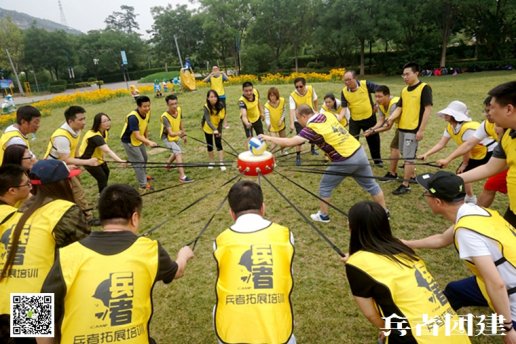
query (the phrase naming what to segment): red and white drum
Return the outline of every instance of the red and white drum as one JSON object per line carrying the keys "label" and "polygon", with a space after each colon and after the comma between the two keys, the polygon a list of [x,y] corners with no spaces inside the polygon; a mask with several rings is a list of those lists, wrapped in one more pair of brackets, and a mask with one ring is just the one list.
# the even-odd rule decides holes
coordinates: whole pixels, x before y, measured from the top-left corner
{"label": "red and white drum", "polygon": [[252,176],[265,175],[271,173],[274,169],[275,162],[274,155],[267,151],[260,155],[253,155],[250,151],[246,151],[239,154],[238,157],[237,164],[239,172],[247,176]]}

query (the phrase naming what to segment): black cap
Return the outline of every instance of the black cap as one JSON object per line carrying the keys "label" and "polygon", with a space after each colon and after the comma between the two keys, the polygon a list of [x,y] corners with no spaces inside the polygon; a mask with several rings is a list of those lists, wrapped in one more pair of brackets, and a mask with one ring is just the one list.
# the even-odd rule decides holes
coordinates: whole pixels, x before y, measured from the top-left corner
{"label": "black cap", "polygon": [[67,166],[63,161],[51,159],[46,160],[40,160],[35,163],[31,169],[30,173],[31,183],[34,185],[48,184],[56,182],[79,175],[81,171],[80,169],[69,170]]}
{"label": "black cap", "polygon": [[428,173],[419,175],[416,178],[417,182],[427,190],[431,195],[443,200],[451,202],[452,201],[458,201],[465,198],[465,191],[464,182],[462,178],[450,172],[444,171],[438,171],[437,173],[433,174]]}

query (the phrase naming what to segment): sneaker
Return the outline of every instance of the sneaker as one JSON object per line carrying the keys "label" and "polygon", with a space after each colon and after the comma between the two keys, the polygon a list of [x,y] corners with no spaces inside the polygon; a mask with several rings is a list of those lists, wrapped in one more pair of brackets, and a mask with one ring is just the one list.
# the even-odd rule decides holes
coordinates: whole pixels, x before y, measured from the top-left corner
{"label": "sneaker", "polygon": [[190,183],[194,181],[194,180],[188,177],[189,176],[184,176],[184,178],[179,178],[180,182],[183,183]]}
{"label": "sneaker", "polygon": [[147,182],[148,181],[153,181],[154,179],[152,176],[148,175],[146,177]]}
{"label": "sneaker", "polygon": [[329,215],[325,215],[318,211],[317,213],[313,214],[310,215],[311,219],[314,221],[326,223],[328,223],[330,222],[330,218]]}
{"label": "sneaker", "polygon": [[388,219],[390,220],[390,211],[386,208],[385,207],[385,211]]}
{"label": "sneaker", "polygon": [[221,165],[220,168],[220,170],[224,172],[225,171],[228,169],[223,165]]}
{"label": "sneaker", "polygon": [[101,223],[99,219],[97,218],[90,218],[87,222],[90,227],[96,227],[101,225]]}
{"label": "sneaker", "polygon": [[412,184],[417,184],[417,181],[415,177],[412,177],[409,179],[409,183]]}
{"label": "sneaker", "polygon": [[140,187],[140,190],[139,188],[141,194],[144,193],[151,191],[154,191],[154,187],[149,183],[147,183],[146,186],[142,187]]}
{"label": "sneaker", "polygon": [[389,171],[384,176],[379,179],[382,181],[387,181],[385,182],[396,180],[398,177],[397,173],[394,174]]}
{"label": "sneaker", "polygon": [[210,162],[208,165],[208,169],[212,170],[214,167],[214,163]]}
{"label": "sneaker", "polygon": [[319,153],[314,149],[311,150],[311,155],[319,155]]}
{"label": "sneaker", "polygon": [[402,195],[410,192],[411,190],[412,189],[408,186],[403,185],[405,184],[401,184],[401,185],[391,193],[394,195]]}
{"label": "sneaker", "polygon": [[298,154],[298,156],[296,156],[296,166],[301,166],[301,158]]}
{"label": "sneaker", "polygon": [[384,166],[383,161],[379,160],[381,161],[375,161],[374,164],[376,167],[383,168]]}

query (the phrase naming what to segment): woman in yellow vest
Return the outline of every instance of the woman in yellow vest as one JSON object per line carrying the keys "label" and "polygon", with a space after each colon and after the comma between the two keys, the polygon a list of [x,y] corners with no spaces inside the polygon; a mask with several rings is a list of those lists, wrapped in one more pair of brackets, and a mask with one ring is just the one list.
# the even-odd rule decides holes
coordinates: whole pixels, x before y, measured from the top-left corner
{"label": "woman in yellow vest", "polygon": [[[392,235],[388,218],[384,209],[376,203],[365,201],[355,204],[349,211],[349,224],[350,232],[349,257],[346,263],[346,273],[353,296],[359,308],[369,321],[380,330],[379,337],[382,343],[429,343],[451,344],[470,343],[469,338],[453,327],[459,323],[458,317],[434,279],[428,271],[424,262],[416,255],[414,251]],[[446,333],[445,321],[450,321],[451,334]]]}
{"label": "woman in yellow vest", "polygon": [[[265,121],[269,132],[274,136],[282,137],[286,137],[285,127],[285,99],[282,97],[280,97],[279,90],[275,87],[271,87],[268,91],[267,97],[268,101],[264,104],[264,111]],[[281,154],[285,153],[283,147],[281,147]],[[275,145],[270,147],[270,150],[272,150],[276,147]]]}
{"label": "woman in yellow vest", "polygon": [[[457,101],[452,101],[446,108],[438,112],[437,115],[444,119],[448,124],[444,132],[442,137],[438,143],[424,154],[418,157],[424,160],[433,154],[443,149],[451,138],[459,146],[473,136],[480,124],[469,117],[467,106],[463,102]],[[496,141],[490,138],[486,138],[472,148],[470,152],[463,155],[463,161],[456,171],[459,174],[479,166],[483,165],[488,162],[496,145]],[[465,186],[466,195],[465,202],[470,203],[476,203],[477,199],[473,192],[472,184],[468,182]]]}
{"label": "woman in yellow vest", "polygon": [[[326,112],[331,113],[337,117],[339,120],[340,114],[342,110],[341,102],[337,99],[333,93],[327,93],[324,98],[324,102],[320,110],[321,113]],[[349,117],[349,112],[346,111],[345,113],[339,121],[340,122],[342,126],[346,127],[348,125]]]}
{"label": "woman in yellow vest", "polygon": [[225,115],[224,105],[220,100],[216,91],[212,90],[209,90],[206,99],[206,103],[204,106],[204,112],[201,124],[205,137],[207,145],[207,149],[210,162],[208,168],[213,170],[214,162],[214,155],[213,151],[214,143],[217,150],[220,163],[220,167],[221,171],[226,171],[226,168],[223,163],[223,149],[221,139],[222,141],[222,126]]}
{"label": "woman in yellow vest", "polygon": [[62,161],[50,159],[38,161],[31,170],[31,178],[35,191],[35,195],[23,204],[18,214],[8,226],[2,227],[0,238],[5,239],[7,248],[6,254],[0,257],[0,265],[2,269],[0,275],[0,315],[9,315],[10,293],[36,293],[40,292],[42,284],[54,261],[54,255],[56,248],[63,247],[88,235],[90,231],[82,211],[75,203],[71,186],[69,179],[79,173],[78,169],[70,171]]}
{"label": "woman in yellow vest", "polygon": [[85,168],[97,181],[99,193],[106,187],[108,182],[110,171],[106,161],[104,159],[104,153],[106,153],[114,160],[121,163],[126,163],[114,152],[113,152],[107,144],[109,130],[111,127],[111,118],[106,114],[101,112],[95,115],[92,127],[85,134],[82,139],[79,149],[79,159],[86,159],[97,158],[98,164],[97,166],[85,166]]}
{"label": "woman in yellow vest", "polygon": [[9,145],[5,150],[4,155],[3,165],[12,164],[21,166],[26,172],[29,172],[36,161],[36,159],[27,146],[19,144]]}

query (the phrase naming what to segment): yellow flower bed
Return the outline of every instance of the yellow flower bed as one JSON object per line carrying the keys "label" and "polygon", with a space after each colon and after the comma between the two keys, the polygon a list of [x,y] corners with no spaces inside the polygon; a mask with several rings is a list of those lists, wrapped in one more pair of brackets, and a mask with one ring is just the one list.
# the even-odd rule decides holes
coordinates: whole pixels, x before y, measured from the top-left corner
{"label": "yellow flower bed", "polygon": [[46,109],[51,109],[69,106],[76,104],[82,104],[86,103],[95,104],[104,102],[114,98],[126,96],[130,94],[128,90],[122,89],[115,90],[105,89],[84,92],[80,92],[69,94],[59,95],[47,100],[44,100],[31,104],[35,107],[41,110]]}
{"label": "yellow flower bed", "polygon": [[[8,114],[3,115],[5,114],[0,115],[0,128],[4,128],[10,125],[15,123],[16,119],[16,112],[12,112]],[[49,110],[44,110],[40,112],[44,118],[51,115],[51,111]]]}

